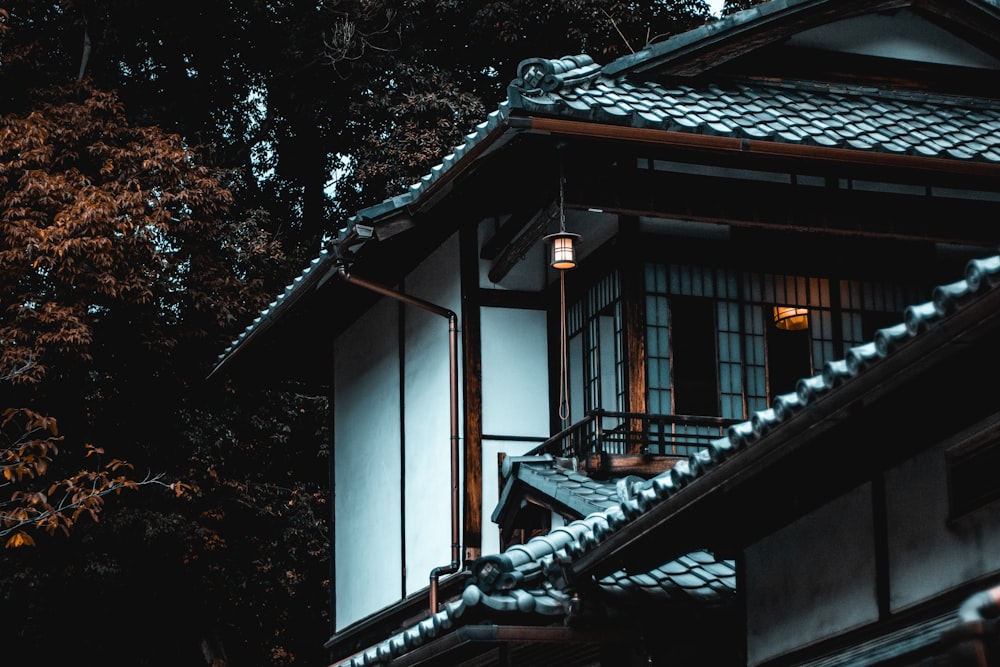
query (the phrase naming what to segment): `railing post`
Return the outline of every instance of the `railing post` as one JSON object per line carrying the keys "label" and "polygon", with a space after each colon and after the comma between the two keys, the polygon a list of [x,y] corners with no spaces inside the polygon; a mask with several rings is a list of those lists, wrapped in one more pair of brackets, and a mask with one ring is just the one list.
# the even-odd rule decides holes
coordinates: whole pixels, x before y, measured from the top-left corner
{"label": "railing post", "polygon": [[604,452],[603,441],[603,421],[604,409],[599,408],[592,412],[594,417],[595,447],[598,456],[602,456]]}

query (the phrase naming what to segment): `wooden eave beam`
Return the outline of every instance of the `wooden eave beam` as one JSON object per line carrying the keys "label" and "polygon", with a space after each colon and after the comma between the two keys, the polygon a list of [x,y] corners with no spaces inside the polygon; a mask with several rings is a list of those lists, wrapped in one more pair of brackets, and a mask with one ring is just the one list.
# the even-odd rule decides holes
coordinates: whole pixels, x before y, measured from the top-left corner
{"label": "wooden eave beam", "polygon": [[512,213],[506,221],[502,223],[496,233],[485,242],[480,251],[480,258],[488,260],[495,260],[504,250],[536,217],[539,213],[538,206],[529,209]]}
{"label": "wooden eave beam", "polygon": [[[1000,240],[1000,230],[987,222],[997,218],[1000,202],[975,198],[957,199],[925,194],[892,192],[770,182],[729,176],[719,177],[655,169],[629,167],[602,171],[592,169],[570,174],[567,196],[574,209],[597,208],[608,214],[657,218],[672,218],[728,225],[735,228],[811,231],[840,236],[980,245],[994,247]],[[723,192],[726,196],[708,196]]]}
{"label": "wooden eave beam", "polygon": [[523,258],[527,251],[543,237],[548,227],[553,221],[558,219],[559,211],[558,203],[554,201],[547,206],[536,210],[523,224],[524,231],[504,248],[487,275],[492,282],[499,282]]}
{"label": "wooden eave beam", "polygon": [[840,165],[855,165],[913,171],[930,174],[939,173],[957,174],[1000,179],[1000,165],[977,162],[962,162],[953,160],[796,144],[697,134],[533,116],[517,121],[517,126],[526,125],[530,131],[560,136],[592,138],[723,154],[738,154],[763,157],[807,160],[817,164]]}

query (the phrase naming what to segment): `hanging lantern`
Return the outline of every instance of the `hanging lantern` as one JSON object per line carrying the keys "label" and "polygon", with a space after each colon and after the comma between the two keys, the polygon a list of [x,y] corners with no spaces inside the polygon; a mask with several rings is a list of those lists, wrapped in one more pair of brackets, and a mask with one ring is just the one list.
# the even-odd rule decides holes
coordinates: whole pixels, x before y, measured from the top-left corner
{"label": "hanging lantern", "polygon": [[808,328],[808,309],[794,306],[775,306],[773,310],[773,314],[775,325],[778,329],[793,331],[802,330]]}
{"label": "hanging lantern", "polygon": [[551,239],[552,243],[551,267],[560,270],[566,270],[574,268],[576,264],[575,241],[580,238],[580,235],[561,231],[560,232],[546,236],[545,239]]}

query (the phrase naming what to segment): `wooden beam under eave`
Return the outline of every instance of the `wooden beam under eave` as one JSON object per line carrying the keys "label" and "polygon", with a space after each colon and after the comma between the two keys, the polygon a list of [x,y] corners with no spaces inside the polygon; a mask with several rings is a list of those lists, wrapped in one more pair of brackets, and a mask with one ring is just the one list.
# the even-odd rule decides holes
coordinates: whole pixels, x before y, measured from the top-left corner
{"label": "wooden beam under eave", "polygon": [[558,202],[554,201],[546,207],[541,208],[534,212],[524,225],[524,231],[504,248],[490,270],[488,276],[491,282],[500,282],[509,272],[544,235],[552,221],[558,220],[559,212]]}
{"label": "wooden beam under eave", "polygon": [[531,116],[526,120],[530,130],[558,136],[571,136],[665,146],[681,149],[773,158],[791,158],[829,165],[853,165],[904,170],[930,174],[941,173],[993,178],[1000,178],[1000,164],[977,162],[961,162],[957,160],[886,153],[800,144],[796,144],[680,132]]}
{"label": "wooden beam under eave", "polygon": [[512,212],[491,237],[484,242],[480,250],[480,259],[495,260],[503,251],[532,221],[537,214],[539,208],[545,208],[544,202],[529,203],[527,207]]}
{"label": "wooden beam under eave", "polygon": [[1000,238],[1000,231],[988,222],[997,218],[1000,202],[986,199],[957,199],[948,197],[800,185],[648,169],[621,168],[575,174],[568,182],[567,197],[574,209],[599,208],[608,214],[670,218],[725,224],[735,227],[818,232],[835,235],[995,246]]}

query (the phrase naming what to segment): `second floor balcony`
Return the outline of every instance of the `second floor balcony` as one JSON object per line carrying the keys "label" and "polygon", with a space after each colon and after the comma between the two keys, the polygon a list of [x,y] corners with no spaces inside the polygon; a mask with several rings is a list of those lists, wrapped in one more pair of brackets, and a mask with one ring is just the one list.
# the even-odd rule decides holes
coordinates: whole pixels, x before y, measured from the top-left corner
{"label": "second floor balcony", "polygon": [[527,456],[551,455],[556,457],[576,459],[589,475],[600,478],[630,474],[645,476],[660,473],[679,459],[691,457],[708,446],[711,441],[724,436],[727,428],[736,421],[717,417],[620,412],[597,409],[587,412],[584,418],[555,434],[528,452]]}

